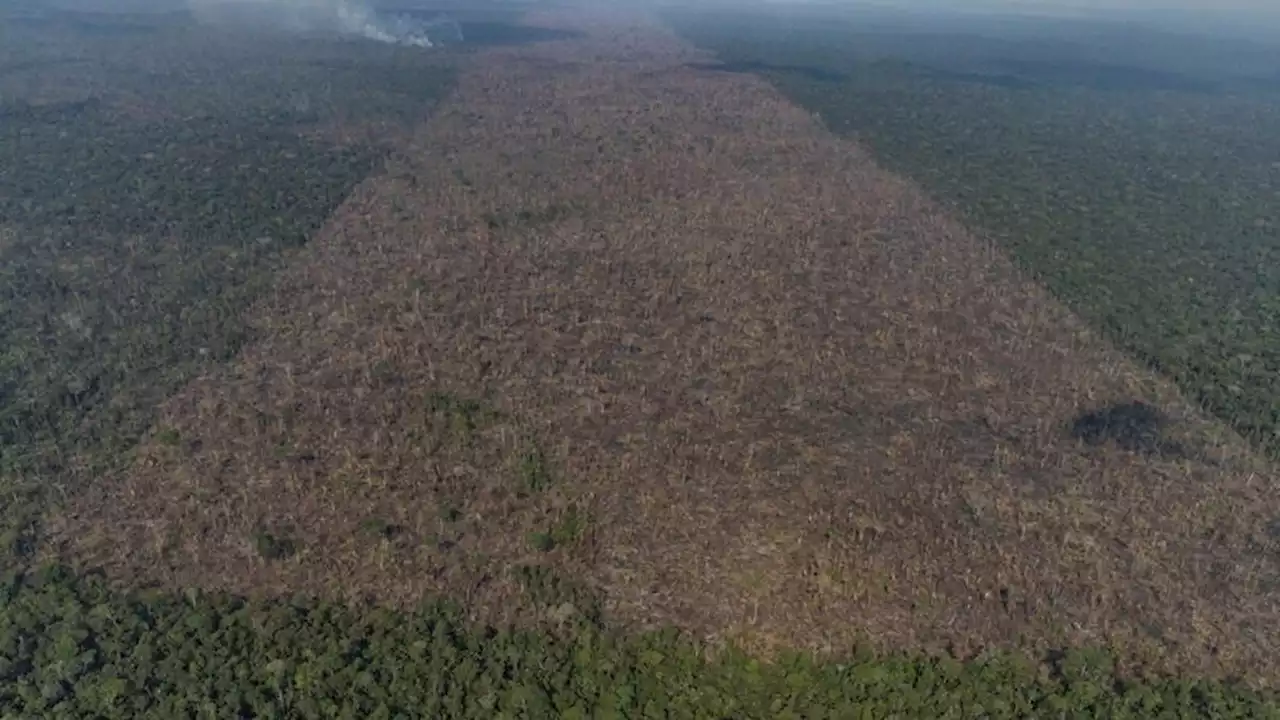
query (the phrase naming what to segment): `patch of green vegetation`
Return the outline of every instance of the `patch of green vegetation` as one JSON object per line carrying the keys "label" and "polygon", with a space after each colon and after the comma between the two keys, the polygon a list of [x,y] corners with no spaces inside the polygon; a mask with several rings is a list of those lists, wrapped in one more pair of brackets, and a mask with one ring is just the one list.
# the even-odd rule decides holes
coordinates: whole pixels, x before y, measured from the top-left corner
{"label": "patch of green vegetation", "polygon": [[549,552],[556,547],[556,543],[550,532],[536,531],[529,534],[529,544],[536,550],[540,552]]}
{"label": "patch of green vegetation", "polygon": [[453,523],[458,521],[462,516],[462,511],[457,503],[451,502],[442,503],[439,507],[439,515],[440,519],[447,523]]}
{"label": "patch of green vegetation", "polygon": [[570,505],[551,525],[546,531],[535,532],[530,535],[530,543],[536,549],[543,552],[548,552],[558,547],[571,545],[579,541],[585,532],[587,525],[587,519],[578,509],[575,505]]}
{"label": "patch of green vegetation", "polygon": [[167,446],[174,447],[178,446],[181,442],[181,434],[176,428],[166,428],[156,433],[156,440],[160,443]]}
{"label": "patch of green vegetation", "polygon": [[43,511],[44,489],[37,482],[12,475],[0,475],[0,495],[4,500],[3,511],[0,515],[0,565],[14,559],[21,561],[30,557],[35,549],[37,537],[37,524]]}
{"label": "patch of green vegetation", "polygon": [[521,452],[518,463],[518,471],[523,491],[528,493],[535,494],[545,491],[552,483],[552,477],[544,454],[538,445],[531,443]]}
{"label": "patch of green vegetation", "polygon": [[922,33],[866,30],[851,20],[814,13],[785,18],[770,15],[699,13],[673,15],[674,24],[696,42],[715,51],[730,68],[755,68],[798,104],[817,112],[828,128],[866,141],[885,165],[918,180],[936,197],[955,207],[971,226],[992,235],[1059,297],[1125,349],[1176,380],[1184,390],[1275,457],[1280,457],[1280,158],[1280,93],[1240,71],[1248,59],[1216,45],[1197,60],[1192,38],[1149,48],[1126,38],[1142,29],[1101,26],[1068,38],[1069,26],[1033,26],[1019,39],[982,36],[978,30]]}
{"label": "patch of green vegetation", "polygon": [[574,505],[570,505],[561,515],[550,531],[550,535],[557,545],[566,545],[574,543],[581,539],[586,530],[588,521],[585,515]]}
{"label": "patch of green vegetation", "polygon": [[[767,664],[731,650],[713,654],[672,630],[625,638],[586,622],[565,633],[475,628],[453,607],[436,603],[413,611],[359,610],[305,599],[258,601],[188,591],[184,596],[119,594],[95,578],[78,578],[54,566],[29,574],[8,576],[0,588],[0,712],[8,717],[113,718],[237,717],[642,718],[944,718],[1093,717],[1132,718],[1266,718],[1280,715],[1276,699],[1235,685],[1203,680],[1119,678],[1107,653],[1071,650],[1055,660],[1051,671],[996,652],[968,662],[939,657],[861,653],[829,662],[794,653]],[[527,590],[558,606],[570,601],[552,576],[538,568],[521,571]]]}
{"label": "patch of green vegetation", "polygon": [[463,444],[468,446],[473,442],[475,434],[481,427],[499,417],[497,411],[476,400],[461,398],[448,393],[437,392],[431,394],[427,400],[427,408],[430,413],[444,418],[447,430],[451,436]]}
{"label": "patch of green vegetation", "polygon": [[507,212],[485,212],[483,217],[488,228],[493,229],[524,227],[553,223],[565,218],[569,217],[575,213],[575,208],[569,204],[550,204],[543,207],[525,208]]}
{"label": "patch of green vegetation", "polygon": [[600,595],[579,581],[564,576],[552,568],[540,565],[522,565],[515,569],[516,577],[526,595],[535,606],[552,612],[555,618],[563,622],[588,625],[595,628],[602,628],[603,604]]}
{"label": "patch of green vegetation", "polygon": [[459,184],[469,188],[473,187],[474,183],[468,176],[462,168],[454,167],[452,173]]}
{"label": "patch of green vegetation", "polygon": [[293,539],[285,535],[271,532],[260,528],[254,532],[252,539],[255,551],[265,560],[283,560],[291,557],[297,553],[297,544]]}
{"label": "patch of green vegetation", "polygon": [[382,518],[368,518],[360,522],[360,530],[367,535],[381,539],[390,540],[400,535],[405,530],[402,526],[391,523]]}

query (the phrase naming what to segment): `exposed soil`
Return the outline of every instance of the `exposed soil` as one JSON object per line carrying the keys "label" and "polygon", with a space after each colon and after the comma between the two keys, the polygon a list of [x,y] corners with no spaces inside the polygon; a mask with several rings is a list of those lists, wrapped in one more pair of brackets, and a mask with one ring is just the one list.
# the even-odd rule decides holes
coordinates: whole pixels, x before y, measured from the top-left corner
{"label": "exposed soil", "polygon": [[[543,562],[601,592],[607,618],[639,627],[668,623],[765,653],[784,645],[838,650],[862,638],[891,647],[1025,646],[1035,653],[1062,643],[1111,642],[1133,658],[1164,667],[1276,679],[1278,542],[1267,526],[1280,512],[1275,473],[1158,379],[1121,357],[905,181],[891,175],[756,77],[695,69],[711,60],[641,19],[580,14],[537,18],[539,24],[585,33],[576,39],[477,52],[451,100],[421,126],[381,174],[361,185],[253,313],[258,338],[229,369],[199,379],[173,398],[131,472],[96,484],[50,525],[63,549],[121,579],[259,593],[303,591],[402,604],[445,592],[491,622],[520,615],[520,565]],[[1084,413],[1137,401],[1159,410],[1161,438],[1188,450],[1179,456],[1075,437],[1073,426]]]}

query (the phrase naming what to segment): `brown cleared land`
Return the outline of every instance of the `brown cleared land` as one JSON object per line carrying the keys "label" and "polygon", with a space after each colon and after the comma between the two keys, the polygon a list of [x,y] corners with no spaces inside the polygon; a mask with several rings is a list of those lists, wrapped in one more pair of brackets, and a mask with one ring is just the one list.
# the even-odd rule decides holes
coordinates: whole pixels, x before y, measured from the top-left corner
{"label": "brown cleared land", "polygon": [[[864,637],[890,647],[1047,646],[1104,642],[1158,666],[1276,678],[1278,510],[1275,473],[1162,382],[1117,354],[906,182],[878,169],[862,149],[836,138],[758,79],[685,67],[704,58],[640,19],[550,16],[538,20],[587,30],[586,39],[478,53],[454,97],[332,219],[253,315],[261,337],[230,369],[195,381],[164,407],[162,422],[128,474],[99,482],[50,523],[62,548],[117,577],[251,593],[304,591],[399,604],[448,593],[488,620],[513,620],[523,611],[514,566],[544,562],[602,593],[611,619],[641,627],[669,623],[762,652],[789,645],[832,650]],[[1171,424],[1147,449],[1083,444],[1069,432],[1080,414],[1142,399],[1160,408]]]}

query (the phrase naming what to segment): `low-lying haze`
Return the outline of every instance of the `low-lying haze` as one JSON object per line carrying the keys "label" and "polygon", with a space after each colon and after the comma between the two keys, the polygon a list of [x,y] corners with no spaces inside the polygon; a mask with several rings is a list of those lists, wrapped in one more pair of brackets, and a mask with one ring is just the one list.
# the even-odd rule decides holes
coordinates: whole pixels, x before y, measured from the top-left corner
{"label": "low-lying haze", "polygon": [[225,24],[230,23],[272,27],[290,32],[311,33],[334,33],[361,37],[373,40],[424,47],[429,47],[434,44],[425,27],[401,17],[378,14],[371,5],[357,0],[189,0],[190,9],[201,21]]}

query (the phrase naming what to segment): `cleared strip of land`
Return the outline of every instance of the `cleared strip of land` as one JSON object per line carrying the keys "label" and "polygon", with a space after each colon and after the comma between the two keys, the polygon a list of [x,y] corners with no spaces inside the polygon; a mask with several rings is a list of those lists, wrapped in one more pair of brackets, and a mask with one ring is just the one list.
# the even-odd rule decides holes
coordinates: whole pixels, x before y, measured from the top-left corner
{"label": "cleared strip of land", "polygon": [[[1101,642],[1158,667],[1275,678],[1280,511],[1274,470],[1156,378],[1114,352],[985,244],[950,220],[918,191],[754,78],[697,70],[707,59],[641,19],[579,16],[539,19],[585,31],[583,39],[478,53],[452,98],[343,206],[252,315],[259,338],[230,368],[198,379],[171,400],[131,471],[96,484],[50,524],[64,549],[117,577],[254,594],[301,591],[399,604],[446,593],[486,620],[510,620],[528,609],[551,619],[582,610],[581,603],[529,609],[516,567],[542,564],[602,595],[611,618],[642,627],[668,623],[764,652],[788,645],[833,650],[863,638],[896,647],[1052,646]],[[1089,429],[1133,416],[1145,426],[1108,434]],[[1140,400],[1159,410],[1166,423],[1122,410]]]}

